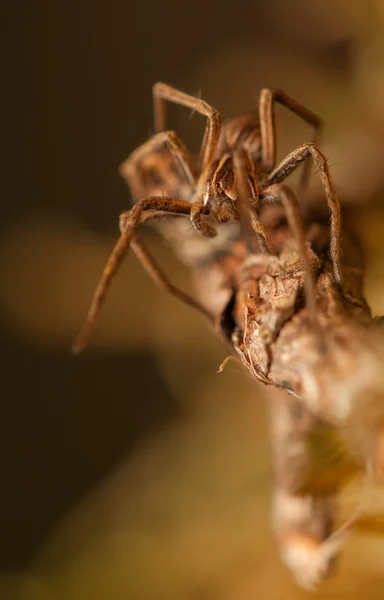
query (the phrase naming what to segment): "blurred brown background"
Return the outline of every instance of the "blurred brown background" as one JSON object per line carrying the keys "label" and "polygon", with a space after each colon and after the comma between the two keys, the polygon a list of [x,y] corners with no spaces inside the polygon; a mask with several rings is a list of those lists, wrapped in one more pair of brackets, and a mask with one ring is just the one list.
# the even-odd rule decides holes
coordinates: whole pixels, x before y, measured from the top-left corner
{"label": "blurred brown background", "polygon": [[[0,450],[2,481],[0,499],[0,593],[5,598],[71,598],[190,599],[306,598],[310,595],[297,589],[278,559],[268,526],[270,479],[267,424],[261,388],[248,380],[236,363],[219,376],[215,372],[226,353],[197,315],[156,289],[130,256],[113,286],[99,326],[85,354],[73,359],[69,346],[84,316],[102,265],[115,239],[119,212],[129,207],[129,195],[116,170],[121,161],[152,132],[151,85],[160,79],[191,93],[199,93],[227,117],[252,107],[261,87],[278,86],[320,114],[328,122],[321,147],[329,159],[341,199],[356,206],[368,256],[367,295],[375,314],[384,314],[384,195],[384,63],[383,2],[362,0],[274,0],[131,2],[3,0],[0,6],[1,24],[2,94],[6,154],[4,164],[0,234],[0,288],[2,408]],[[384,540],[367,536],[350,541],[337,579],[327,585],[326,598],[380,598],[384,592]],[[308,129],[295,118],[279,110],[280,157],[307,139]],[[197,149],[204,122],[182,109],[171,109],[172,124],[192,147]],[[188,275],[157,236],[147,233],[151,245],[176,282],[188,287]],[[346,510],[353,510],[353,500],[346,498]]]}

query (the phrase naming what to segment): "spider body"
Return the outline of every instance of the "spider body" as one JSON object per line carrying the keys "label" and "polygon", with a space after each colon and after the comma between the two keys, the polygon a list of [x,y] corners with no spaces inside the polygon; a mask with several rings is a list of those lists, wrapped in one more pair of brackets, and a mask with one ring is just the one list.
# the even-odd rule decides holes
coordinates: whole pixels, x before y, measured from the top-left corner
{"label": "spider body", "polygon": [[[340,206],[325,158],[317,148],[316,142],[321,125],[319,117],[281,91],[268,89],[261,91],[257,110],[222,123],[219,112],[202,100],[179,91],[163,83],[156,83],[153,88],[155,126],[156,134],[133,152],[119,168],[137,202],[131,210],[122,214],[120,218],[121,235],[107,263],[91,304],[86,322],[74,345],[74,351],[78,352],[84,346],[106,296],[110,283],[127,249],[131,246],[153,279],[172,293],[199,310],[213,321],[213,316],[206,308],[173,285],[159,267],[139,240],[138,229],[141,222],[154,217],[186,216],[198,233],[206,237],[214,237],[222,223],[239,220],[249,252],[273,254],[274,250],[259,219],[260,210],[264,204],[279,203],[283,206],[305,273],[305,294],[313,329],[316,335],[315,295],[314,280],[298,203],[295,195],[282,181],[304,161],[300,190],[304,199],[309,174],[308,159],[313,159],[322,181],[331,215],[330,247],[335,281],[339,287],[343,286],[339,256]],[[275,102],[282,104],[314,128],[312,140],[302,145],[292,152],[276,167],[276,134],[274,108]],[[172,102],[188,108],[206,117],[207,121],[198,161],[190,154],[183,142],[175,132],[167,129],[166,102]]]}
{"label": "spider body", "polygon": [[[255,199],[258,195],[258,183],[262,182],[263,174],[261,170],[261,144],[260,129],[256,114],[250,113],[241,117],[232,119],[224,123],[221,129],[212,163],[206,175],[206,180],[203,184],[203,202],[215,220],[219,223],[240,219],[240,213],[238,207],[238,190],[236,186],[236,160],[242,155],[243,166],[246,185],[249,191],[249,198]],[[255,210],[254,202],[252,207]]]}

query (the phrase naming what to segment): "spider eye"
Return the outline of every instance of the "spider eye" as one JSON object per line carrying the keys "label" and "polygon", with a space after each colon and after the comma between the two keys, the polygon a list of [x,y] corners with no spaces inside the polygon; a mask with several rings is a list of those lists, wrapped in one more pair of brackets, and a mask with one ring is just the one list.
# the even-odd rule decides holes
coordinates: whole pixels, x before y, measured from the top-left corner
{"label": "spider eye", "polygon": [[220,183],[218,182],[217,181],[215,185],[216,189],[219,189],[220,187]]}

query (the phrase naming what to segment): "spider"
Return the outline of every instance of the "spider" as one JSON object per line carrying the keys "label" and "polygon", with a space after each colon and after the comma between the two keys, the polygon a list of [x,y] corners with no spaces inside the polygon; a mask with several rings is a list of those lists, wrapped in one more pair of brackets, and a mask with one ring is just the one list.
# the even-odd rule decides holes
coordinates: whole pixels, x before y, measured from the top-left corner
{"label": "spider", "polygon": [[[322,181],[331,215],[330,232],[330,248],[334,277],[339,287],[343,287],[340,259],[340,206],[325,157],[316,147],[322,123],[319,117],[282,91],[274,89],[263,89],[260,94],[257,110],[221,123],[220,113],[201,99],[182,92],[164,83],[158,82],[153,87],[155,134],[146,142],[136,149],[120,167],[120,172],[127,182],[133,195],[139,199],[133,208],[120,216],[120,237],[107,262],[93,298],[86,321],[73,346],[73,351],[77,353],[84,347],[104,301],[112,279],[129,247],[132,248],[154,281],[185,302],[196,308],[212,321],[212,317],[203,305],[172,284],[139,239],[137,231],[140,224],[149,218],[161,216],[185,216],[202,236],[215,237],[217,226],[228,221],[240,221],[249,251],[273,253],[266,232],[258,218],[262,204],[280,202],[285,209],[288,224],[296,241],[300,258],[306,271],[305,294],[314,328],[316,323],[314,282],[297,200],[291,189],[282,183],[302,162],[306,161],[300,183],[301,195],[306,190],[310,172],[308,159],[312,158]],[[314,128],[312,142],[305,143],[289,154],[276,166],[276,133],[274,107],[276,102],[286,107]],[[190,109],[206,117],[207,121],[198,161],[194,159],[175,131],[166,130],[167,118],[167,102],[172,102]],[[164,195],[142,195],[150,188],[143,186],[143,178],[153,167],[153,163],[162,177]],[[171,151],[172,169],[161,153],[167,147]]]}

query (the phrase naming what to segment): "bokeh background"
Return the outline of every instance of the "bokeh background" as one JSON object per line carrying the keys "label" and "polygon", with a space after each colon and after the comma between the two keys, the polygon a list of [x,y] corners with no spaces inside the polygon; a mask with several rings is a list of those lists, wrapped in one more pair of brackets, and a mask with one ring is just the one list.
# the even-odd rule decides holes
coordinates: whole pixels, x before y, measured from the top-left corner
{"label": "bokeh background", "polygon": [[[271,483],[267,414],[262,390],[232,361],[221,375],[215,372],[227,353],[197,315],[156,289],[130,255],[115,281],[99,325],[85,354],[71,357],[69,347],[81,323],[105,259],[116,238],[119,213],[130,206],[129,195],[116,170],[123,159],[152,133],[151,85],[159,79],[203,97],[228,117],[254,106],[260,87],[280,87],[322,116],[327,123],[321,147],[329,160],[341,200],[354,206],[367,254],[367,296],[374,314],[384,314],[384,2],[380,0],[250,0],[138,2],[134,1],[4,0],[0,4],[4,165],[2,179],[0,237],[1,410],[0,441],[0,596],[5,599],[48,600],[112,599],[227,600],[310,598],[310,594],[298,589],[278,558],[269,527]],[[337,578],[324,586],[325,598],[382,598],[384,593],[384,540],[377,534],[355,536],[347,545]],[[279,157],[308,139],[308,129],[298,119],[279,109]],[[197,149],[203,129],[203,119],[180,108],[171,110],[172,123],[192,149]],[[188,289],[189,276],[160,238],[150,231],[146,235],[153,250],[176,282]],[[345,494],[345,514],[353,512],[357,494]]]}

